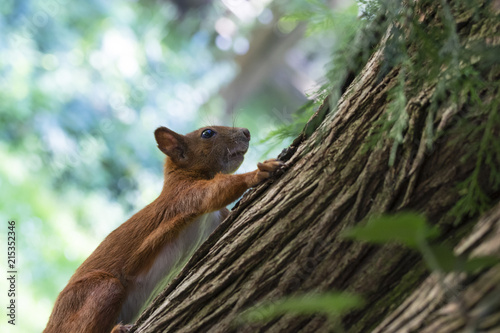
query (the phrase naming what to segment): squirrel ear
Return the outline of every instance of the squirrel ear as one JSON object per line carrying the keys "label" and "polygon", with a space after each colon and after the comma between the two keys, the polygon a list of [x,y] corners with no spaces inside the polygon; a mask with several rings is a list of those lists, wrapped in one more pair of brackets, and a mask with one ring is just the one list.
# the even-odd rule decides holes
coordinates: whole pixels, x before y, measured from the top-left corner
{"label": "squirrel ear", "polygon": [[175,161],[180,162],[186,158],[187,147],[183,136],[165,127],[159,127],[154,131],[156,141],[160,150],[165,154],[170,157]]}

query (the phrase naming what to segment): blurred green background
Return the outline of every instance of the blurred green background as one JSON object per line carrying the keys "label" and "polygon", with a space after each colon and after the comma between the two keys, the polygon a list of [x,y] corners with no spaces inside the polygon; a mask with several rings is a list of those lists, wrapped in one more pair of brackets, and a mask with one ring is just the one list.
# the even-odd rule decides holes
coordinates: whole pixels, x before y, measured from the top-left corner
{"label": "blurred green background", "polygon": [[[2,244],[6,240],[8,220],[16,220],[18,272],[16,327],[8,326],[5,314],[0,324],[0,332],[39,332],[43,330],[58,292],[63,288],[74,271],[108,233],[157,196],[161,190],[163,154],[157,150],[152,132],[162,124],[182,134],[209,124],[248,127],[252,134],[251,146],[240,172],[253,170],[258,160],[275,156],[290,143],[290,139],[273,143],[261,140],[272,131],[293,121],[292,113],[316,95],[339,33],[327,26],[322,29],[307,29],[316,16],[308,14],[312,8],[322,15],[338,13],[356,21],[357,5],[349,1],[196,0],[156,1],[97,0],[81,1],[55,0],[1,0],[0,6],[0,218],[3,222]],[[8,304],[6,278],[1,278],[2,308]],[[5,257],[2,262],[3,272],[7,271]],[[302,12],[300,20],[289,18]]]}

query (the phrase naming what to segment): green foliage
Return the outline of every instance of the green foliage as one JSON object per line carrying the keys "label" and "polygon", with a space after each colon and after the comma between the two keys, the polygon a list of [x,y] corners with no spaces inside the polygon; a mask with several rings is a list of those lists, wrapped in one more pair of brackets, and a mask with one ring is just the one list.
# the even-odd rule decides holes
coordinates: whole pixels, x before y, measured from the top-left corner
{"label": "green foliage", "polygon": [[[471,97],[476,100],[476,114],[471,115],[467,115],[461,124],[461,137],[466,138],[470,143],[471,155],[476,161],[474,170],[468,178],[458,184],[458,189],[461,196],[457,203],[449,213],[455,217],[455,223],[457,223],[465,216],[473,216],[485,212],[494,202],[493,198],[484,191],[481,185],[481,179],[486,171],[488,171],[488,176],[487,180],[493,191],[500,191],[500,142],[497,134],[500,127],[500,115],[498,111],[500,108],[500,99],[497,97],[500,90],[500,84],[497,82],[482,90],[482,94],[486,95],[490,100],[483,102],[478,95],[478,91],[471,89],[468,91]],[[483,119],[487,119],[478,125],[477,119]]]}
{"label": "green foliage", "polygon": [[270,149],[284,140],[291,138],[295,138],[299,136],[308,120],[310,119],[311,115],[317,104],[313,101],[309,101],[300,108],[300,109],[293,113],[291,121],[285,123],[277,128],[270,131],[261,141],[261,144],[265,142],[270,143]]}
{"label": "green foliage", "polygon": [[302,315],[323,314],[328,315],[331,319],[345,314],[353,310],[362,306],[364,302],[360,296],[344,292],[326,292],[319,294],[307,294],[299,296],[294,296],[280,299],[276,301],[263,304],[250,309],[242,313],[239,318],[240,322],[266,322],[283,315]]}
{"label": "green foliage", "polygon": [[435,227],[431,227],[426,224],[425,218],[420,215],[412,213],[399,213],[394,215],[386,215],[369,219],[366,225],[354,227],[344,232],[344,237],[354,239],[361,241],[376,243],[398,242],[412,248],[417,248],[422,241],[434,238],[438,236],[440,231]]}
{"label": "green foliage", "polygon": [[374,21],[377,17],[377,16],[381,11],[380,7],[381,7],[380,1],[366,0],[357,0],[357,1],[362,13],[361,17],[366,20],[370,21]]}
{"label": "green foliage", "polygon": [[[352,6],[343,12],[332,11],[322,1],[310,0],[293,9],[282,20],[289,22],[307,21],[309,34],[318,34],[338,24],[343,27],[335,38],[332,60],[327,71],[326,82],[316,93],[316,104],[309,104],[298,112],[291,123],[287,123],[271,133],[268,138],[294,138],[299,134],[314,109],[327,97],[330,102],[330,109],[334,113],[338,99],[361,69],[380,41],[383,34],[387,37],[383,46],[384,58],[379,74],[379,79],[393,70],[397,76],[397,84],[389,91],[387,108],[370,132],[363,151],[382,145],[391,145],[388,164],[393,167],[398,157],[398,149],[405,140],[409,118],[407,103],[423,89],[430,89],[430,98],[425,107],[425,134],[423,138],[429,151],[438,139],[445,134],[458,136],[456,143],[467,142],[468,154],[463,159],[464,164],[468,159],[476,160],[476,165],[470,176],[456,186],[461,197],[450,212],[457,224],[465,217],[480,214],[489,208],[494,201],[490,193],[485,193],[482,178],[484,174],[488,174],[491,191],[496,192],[500,190],[500,144],[495,134],[500,129],[499,103],[498,94],[500,90],[499,81],[494,79],[499,69],[499,47],[485,41],[494,37],[495,27],[490,32],[480,29],[481,23],[477,21],[482,16],[491,26],[498,25],[498,14],[489,9],[490,3],[461,0],[452,2],[439,1],[438,5],[428,0],[417,2],[403,2],[394,0],[358,1],[358,6]],[[480,39],[464,40],[456,23],[465,20],[457,14],[467,15]],[[446,132],[438,127],[444,116],[452,118],[447,123],[456,122],[455,133]],[[354,15],[357,7],[363,12],[359,18]]]}
{"label": "green foliage", "polygon": [[[287,13],[279,20],[296,24],[302,22],[307,24],[306,34],[318,38],[325,42],[333,43],[331,60],[327,66],[327,73],[320,88],[311,95],[313,101],[309,101],[292,115],[292,120],[284,124],[268,134],[264,141],[271,143],[274,139],[276,143],[286,139],[295,139],[301,132],[313,113],[323,102],[328,97],[330,101],[329,110],[335,110],[336,104],[340,94],[340,90],[344,84],[350,70],[359,70],[362,63],[370,53],[359,47],[359,43],[366,43],[367,38],[359,31],[365,22],[357,19],[358,5],[354,3],[342,9],[329,7],[325,2],[317,0],[310,0],[296,3],[290,7],[288,1],[283,6]],[[355,55],[360,50],[364,51],[362,57]],[[353,46],[352,40],[356,40]]]}
{"label": "green foliage", "polygon": [[[361,70],[366,61],[373,51],[374,44],[378,42],[378,28],[373,30],[370,21],[360,19],[354,16],[347,16],[345,20],[344,28],[337,38],[333,48],[331,60],[326,69],[325,81],[316,94],[321,101],[329,98],[330,108],[335,113],[338,100],[347,87]],[[353,13],[349,10],[348,13]]]}
{"label": "green foliage", "polygon": [[500,259],[498,257],[490,256],[483,256],[481,257],[471,258],[466,261],[465,264],[460,263],[459,266],[463,267],[463,271],[467,272],[468,273],[474,273],[481,270],[492,267],[500,263]]}
{"label": "green foliage", "polygon": [[354,30],[358,24],[356,18],[358,10],[358,6],[354,3],[344,9],[333,9],[327,4],[319,0],[306,0],[301,4],[299,8],[294,8],[291,13],[283,16],[280,20],[284,22],[307,22],[307,27],[306,34],[310,36],[314,34],[324,33],[326,32],[330,34],[334,31],[336,35],[342,35],[346,32]]}
{"label": "green foliage", "polygon": [[371,219],[363,226],[357,226],[347,230],[343,233],[343,237],[360,241],[378,244],[383,244],[392,242],[396,242],[417,250],[422,254],[425,261],[430,270],[438,272],[446,272],[458,271],[462,272],[473,273],[478,270],[484,269],[500,263],[500,258],[487,256],[470,258],[467,259],[460,256],[455,255],[453,249],[446,245],[442,244],[430,246],[429,242],[439,236],[439,232],[437,228],[428,224],[423,216],[413,213],[400,213],[392,215],[385,215]]}
{"label": "green foliage", "polygon": [[455,272],[465,272],[471,274],[475,273],[477,271],[492,267],[500,262],[500,258],[492,256],[487,256],[467,258],[455,255],[451,248],[442,244],[429,246],[429,251],[424,254],[429,267],[434,271],[439,271],[444,273]]}
{"label": "green foliage", "polygon": [[[397,156],[397,148],[404,142],[409,118],[407,107],[408,101],[423,89],[430,89],[431,96],[426,109],[425,135],[423,139],[430,151],[438,138],[446,134],[457,137],[456,144],[467,143],[468,152],[462,161],[473,160],[477,163],[470,176],[459,184],[457,188],[461,197],[450,213],[458,224],[464,217],[478,215],[488,209],[494,201],[491,192],[500,191],[500,146],[495,134],[500,127],[498,98],[499,82],[493,78],[499,73],[498,47],[487,43],[488,38],[493,38],[498,21],[498,14],[491,10],[488,2],[476,2],[463,0],[452,2],[440,1],[438,6],[429,1],[418,2],[382,1],[371,2],[370,6],[364,3],[365,17],[376,22],[381,14],[389,25],[389,33],[383,49],[384,55],[380,77],[392,71],[397,72],[398,82],[389,92],[387,108],[367,139],[364,150],[368,150],[380,145],[392,145],[388,165],[393,166]],[[461,36],[456,22],[465,20],[458,14],[467,16],[472,22],[474,38],[467,40]],[[448,123],[458,123],[451,132],[439,127],[444,117],[449,117]],[[484,193],[482,176],[488,172],[490,193]],[[480,16],[492,29],[477,29],[483,24],[477,21]],[[383,23],[375,28],[386,28]],[[436,12],[431,14],[430,8]]]}

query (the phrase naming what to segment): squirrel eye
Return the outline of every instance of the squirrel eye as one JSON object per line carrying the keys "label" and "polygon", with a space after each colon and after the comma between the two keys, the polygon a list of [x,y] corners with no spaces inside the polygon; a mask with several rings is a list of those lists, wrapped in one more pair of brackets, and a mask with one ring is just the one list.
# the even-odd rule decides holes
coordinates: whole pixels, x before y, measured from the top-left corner
{"label": "squirrel eye", "polygon": [[216,133],[216,132],[210,129],[207,129],[203,131],[201,135],[202,138],[207,139],[213,137]]}

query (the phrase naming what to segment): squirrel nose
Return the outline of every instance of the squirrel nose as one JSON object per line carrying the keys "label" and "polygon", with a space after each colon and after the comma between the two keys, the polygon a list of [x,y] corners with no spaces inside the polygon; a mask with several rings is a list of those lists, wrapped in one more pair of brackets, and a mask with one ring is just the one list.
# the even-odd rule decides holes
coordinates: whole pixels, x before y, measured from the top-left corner
{"label": "squirrel nose", "polygon": [[240,129],[241,131],[248,140],[250,140],[251,137],[250,132],[247,128],[242,128]]}

